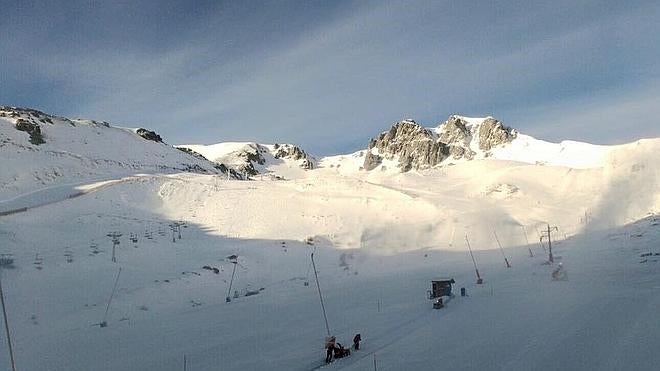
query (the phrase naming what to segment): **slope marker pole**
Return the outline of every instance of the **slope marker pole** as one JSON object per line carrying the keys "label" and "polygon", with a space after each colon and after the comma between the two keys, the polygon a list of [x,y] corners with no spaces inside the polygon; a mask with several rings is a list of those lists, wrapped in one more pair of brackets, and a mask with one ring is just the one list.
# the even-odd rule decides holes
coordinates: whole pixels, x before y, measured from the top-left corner
{"label": "slope marker pole", "polygon": [[530,246],[528,238],[525,227],[524,225],[521,225],[526,242],[530,256],[531,257],[533,257],[533,253]]}
{"label": "slope marker pole", "polygon": [[120,275],[122,268],[120,267],[114,284],[113,289],[109,298],[104,315],[103,320],[100,324],[100,327],[107,327],[107,317],[110,305],[116,290]]}
{"label": "slope marker pole", "polygon": [[477,278],[477,284],[481,284],[483,283],[483,279],[482,279],[478,270],[476,261],[471,248],[468,237],[466,234],[465,238],[471,257],[473,262]]}
{"label": "slope marker pole", "polygon": [[493,230],[493,233],[495,238],[503,257],[507,268],[511,268],[511,266],[505,254],[501,244],[495,230]]}
{"label": "slope marker pole", "polygon": [[327,335],[329,338],[330,334],[329,326],[328,322],[326,312],[322,295],[318,277],[317,270],[315,266],[314,256],[314,252],[312,252],[311,255],[311,259],[314,271],[318,291],[321,305],[326,327]]}
{"label": "slope marker pole", "polygon": [[[9,354],[10,356],[10,360],[12,368],[12,371],[16,371],[15,361],[10,333],[10,329],[8,324],[8,320],[5,302],[4,297],[4,293],[2,288],[1,279],[0,280],[0,300],[2,308],[7,340]],[[1,268],[0,270],[0,276],[1,274]]]}
{"label": "slope marker pole", "polygon": [[235,275],[236,267],[238,263],[237,261],[232,261],[232,262],[234,265],[231,278],[230,283],[228,290],[228,292],[226,298],[226,302],[231,302],[231,296],[230,298],[231,293],[231,289],[233,284],[233,280]]}

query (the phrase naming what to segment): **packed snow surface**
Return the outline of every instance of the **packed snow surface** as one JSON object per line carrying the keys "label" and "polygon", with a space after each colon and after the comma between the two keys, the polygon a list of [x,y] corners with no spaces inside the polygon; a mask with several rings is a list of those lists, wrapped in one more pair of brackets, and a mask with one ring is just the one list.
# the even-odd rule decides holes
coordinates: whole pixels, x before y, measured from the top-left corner
{"label": "packed snow surface", "polygon": [[[331,333],[347,347],[356,333],[362,334],[361,350],[322,369],[369,370],[419,370],[653,370],[660,364],[660,320],[660,168],[657,163],[660,140],[654,139],[606,148],[583,147],[589,155],[577,160],[568,155],[583,144],[562,143],[542,151],[523,151],[543,146],[521,134],[508,148],[493,149],[493,156],[422,171],[359,171],[363,152],[323,158],[314,170],[295,169],[287,163],[267,162],[263,170],[288,172],[284,177],[252,177],[251,181],[228,179],[207,162],[161,143],[146,141],[128,130],[79,125],[69,139],[77,152],[83,152],[88,138],[89,153],[74,162],[69,155],[52,154],[65,139],[64,128],[44,126],[46,143],[33,147],[11,122],[0,118],[3,138],[0,198],[0,271],[18,370],[182,370],[185,356],[187,370],[313,370],[323,365],[326,330],[309,254],[313,252]],[[431,279],[440,276],[454,277],[456,295],[437,311],[427,297]],[[466,247],[469,240],[484,284],[477,286],[473,262]],[[92,161],[118,156],[125,165],[135,156],[135,167]],[[549,264],[548,238],[538,239],[550,224],[554,262]],[[9,356],[3,342],[0,348],[0,369],[9,369]],[[136,145],[112,155],[118,137]],[[552,280],[551,275],[561,261],[567,280]],[[198,164],[204,171],[173,170],[183,164]],[[91,139],[113,135],[106,145]],[[58,175],[43,178],[49,168],[57,168]],[[467,288],[468,297],[459,296],[461,287]],[[237,152],[226,146],[217,153]]]}

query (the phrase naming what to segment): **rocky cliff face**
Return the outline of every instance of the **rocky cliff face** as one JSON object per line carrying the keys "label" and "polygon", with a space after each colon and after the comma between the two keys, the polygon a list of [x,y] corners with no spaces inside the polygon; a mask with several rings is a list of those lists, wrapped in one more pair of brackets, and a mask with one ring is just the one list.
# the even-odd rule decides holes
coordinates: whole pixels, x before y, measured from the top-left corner
{"label": "rocky cliff face", "polygon": [[506,127],[499,121],[491,117],[487,117],[481,124],[479,128],[479,149],[487,151],[497,146],[511,142],[516,137],[516,133],[513,129]]}
{"label": "rocky cliff face", "polygon": [[176,146],[181,150],[190,153],[194,153],[202,155],[215,163],[220,164],[241,174],[251,176],[262,174],[272,173],[274,167],[284,165],[284,168],[291,168],[298,167],[305,170],[313,169],[315,166],[315,159],[298,146],[290,144],[261,144],[253,142],[226,142],[210,145],[190,145]]}
{"label": "rocky cliff face", "polygon": [[418,124],[413,120],[404,120],[394,124],[389,131],[381,133],[378,137],[371,140],[369,144],[367,153],[363,167],[367,170],[371,170],[380,164],[383,158],[391,160],[398,156],[400,170],[405,171],[412,169],[427,168],[436,165],[446,158],[448,153],[446,145],[438,141],[434,133]]}
{"label": "rocky cliff face", "polygon": [[312,158],[303,150],[299,147],[294,145],[288,144],[273,144],[273,156],[277,159],[287,159],[296,161],[300,161],[299,166],[304,169],[309,170],[314,169],[314,162]]}
{"label": "rocky cliff face", "polygon": [[53,124],[53,116],[34,109],[16,107],[4,106],[0,106],[0,117],[3,117],[15,119],[15,128],[20,131],[26,132],[29,136],[30,143],[34,145],[39,145],[45,143],[40,125],[41,124]]}
{"label": "rocky cliff face", "polygon": [[372,170],[380,165],[384,160],[398,160],[398,167],[403,171],[426,169],[437,165],[449,158],[456,160],[463,159],[471,160],[478,155],[488,156],[491,149],[510,142],[515,139],[516,133],[513,129],[506,127],[499,121],[491,117],[475,122],[475,120],[453,115],[446,121],[433,130],[425,128],[413,120],[404,120],[396,123],[388,130],[370,141],[363,165],[364,170]]}
{"label": "rocky cliff face", "polygon": [[163,141],[160,135],[153,131],[148,130],[143,128],[139,128],[135,131],[139,136],[147,140],[153,141],[158,143],[162,143]]}

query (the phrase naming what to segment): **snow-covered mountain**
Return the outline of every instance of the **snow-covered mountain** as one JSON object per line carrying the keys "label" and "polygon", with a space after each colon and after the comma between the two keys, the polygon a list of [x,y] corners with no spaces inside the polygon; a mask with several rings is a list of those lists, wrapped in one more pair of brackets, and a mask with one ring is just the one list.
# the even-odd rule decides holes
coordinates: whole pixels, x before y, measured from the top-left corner
{"label": "snow-covered mountain", "polygon": [[[0,266],[18,369],[59,371],[82,370],[179,370],[185,358],[190,370],[312,370],[323,366],[323,342],[328,330],[345,344],[359,331],[364,341],[360,350],[324,369],[370,370],[376,357],[381,370],[486,369],[555,369],[646,370],[660,364],[660,322],[654,320],[659,305],[660,223],[660,139],[648,139],[617,146],[596,146],[577,142],[547,143],[517,132],[493,118],[452,117],[435,128],[426,128],[410,120],[401,121],[356,153],[315,159],[297,146],[226,142],[209,146],[169,146],[153,131],[115,127],[103,122],[60,118],[33,110],[3,107],[0,113]],[[451,298],[439,312],[426,297],[431,278],[450,275],[469,296]],[[319,304],[310,256],[313,251],[327,314],[327,329]],[[551,280],[559,261],[568,272],[568,281]],[[550,262],[545,230],[550,226],[554,260]],[[9,363],[7,352],[0,346],[0,369]],[[475,263],[486,283],[475,284]]]}
{"label": "snow-covered mountain", "polygon": [[571,141],[552,143],[536,139],[530,136],[522,134],[492,117],[474,118],[452,115],[444,122],[433,128],[426,128],[410,119],[397,122],[390,129],[371,140],[364,154],[364,161],[362,167],[367,170],[388,168],[382,161],[386,161],[388,165],[393,163],[402,171],[430,169],[435,166],[455,164],[456,162],[490,158],[494,159],[582,168],[599,167],[603,166],[607,154],[613,146],[600,146]]}
{"label": "snow-covered mountain", "polygon": [[154,132],[141,128],[125,128],[113,126],[106,122],[80,119],[72,119],[51,115],[34,109],[0,106],[0,157],[2,161],[2,173],[0,177],[0,197],[5,197],[60,184],[107,178],[138,173],[171,172],[194,172],[210,174],[219,174],[227,171],[214,163],[184,152],[164,143],[161,137]]}
{"label": "snow-covered mountain", "polygon": [[252,175],[263,174],[274,174],[278,176],[298,170],[310,170],[315,168],[316,160],[299,147],[291,144],[262,144],[251,142],[226,142],[210,145],[177,145],[178,149],[189,150],[202,155],[215,163],[224,165],[242,174]]}

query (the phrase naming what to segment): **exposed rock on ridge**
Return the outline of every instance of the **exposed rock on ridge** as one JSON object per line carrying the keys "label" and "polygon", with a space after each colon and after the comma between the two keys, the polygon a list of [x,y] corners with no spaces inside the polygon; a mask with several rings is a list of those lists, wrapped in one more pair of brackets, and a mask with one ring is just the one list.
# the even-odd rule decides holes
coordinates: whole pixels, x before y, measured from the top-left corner
{"label": "exposed rock on ridge", "polygon": [[378,137],[371,140],[368,147],[368,152],[365,158],[364,169],[371,170],[381,163],[383,158],[391,160],[397,155],[399,159],[399,167],[404,171],[434,166],[446,158],[448,152],[445,144],[437,141],[435,135],[429,130],[416,123],[414,120],[404,120],[394,124],[389,131],[381,133]]}
{"label": "exposed rock on ridge", "polygon": [[398,160],[398,167],[403,171],[426,169],[437,165],[449,158],[456,160],[463,159],[470,160],[476,157],[478,151],[485,157],[490,155],[489,151],[493,148],[511,142],[516,136],[515,130],[504,126],[501,122],[491,117],[485,119],[478,123],[460,116],[452,115],[446,121],[433,130],[425,128],[412,120],[405,120],[397,122],[388,130],[370,141],[363,165],[364,170],[372,170],[382,164],[383,160]]}
{"label": "exposed rock on ridge", "polygon": [[489,116],[487,119],[483,121],[479,128],[479,149],[487,151],[499,145],[511,142],[517,135],[516,131],[508,127],[506,127],[499,121]]}
{"label": "exposed rock on ridge", "polygon": [[143,128],[138,128],[136,131],[137,134],[143,138],[147,140],[153,141],[158,143],[162,143],[163,141],[160,135],[159,135],[153,131],[148,130]]}
{"label": "exposed rock on ridge", "polygon": [[314,168],[314,163],[308,154],[303,150],[299,147],[294,145],[288,144],[273,144],[274,151],[273,156],[277,159],[290,159],[296,161],[301,160],[300,167],[307,170],[310,170]]}

